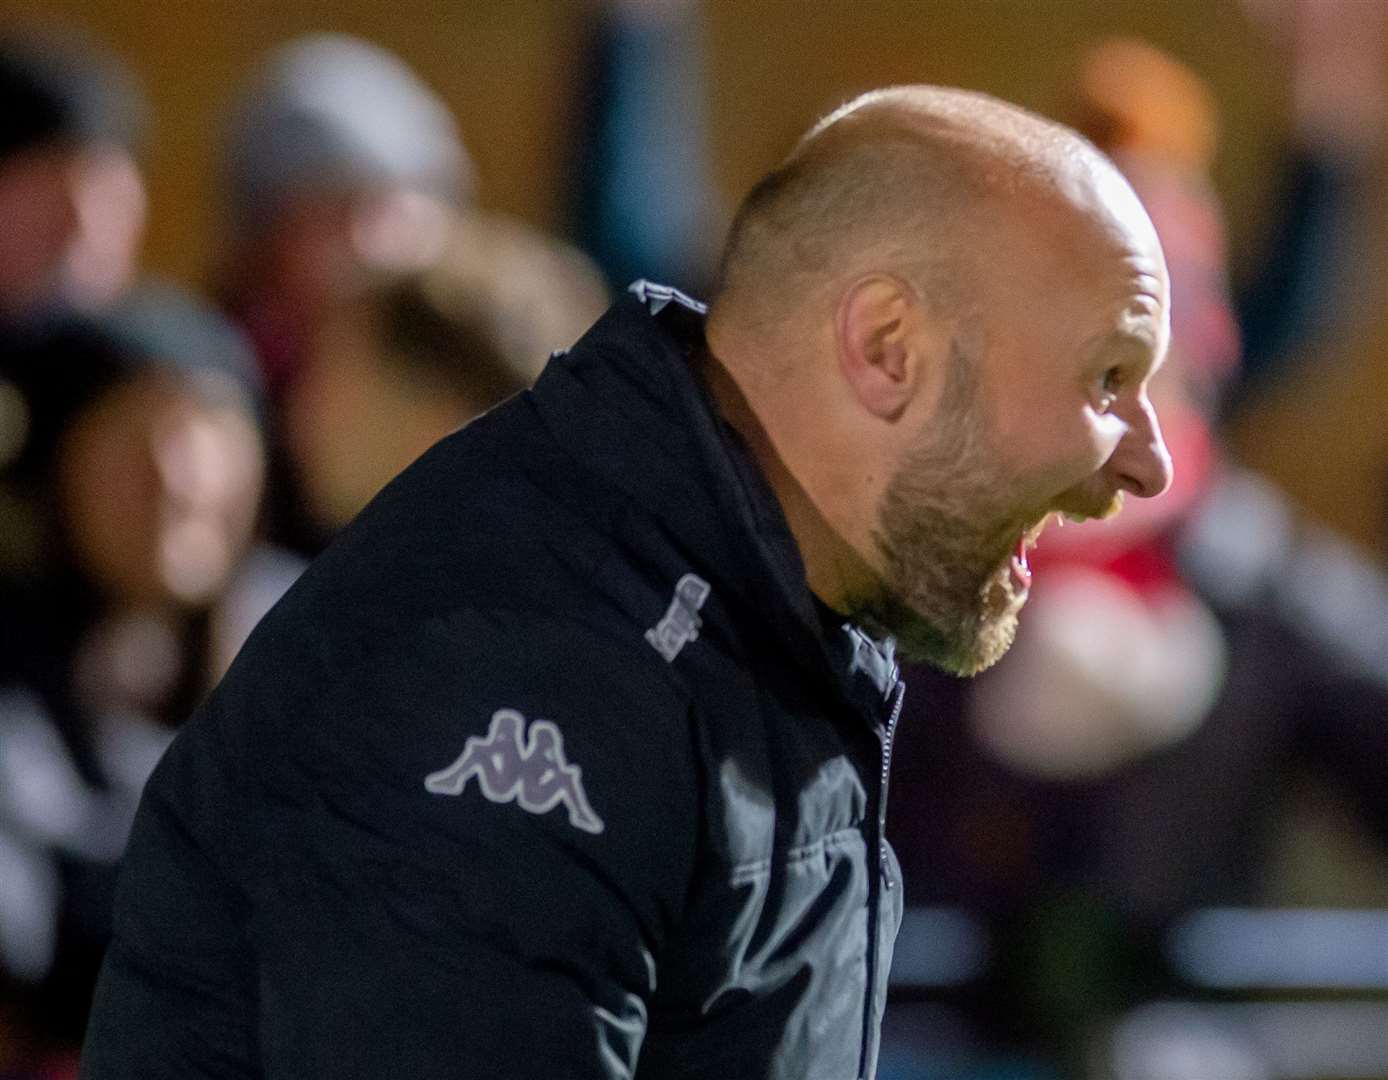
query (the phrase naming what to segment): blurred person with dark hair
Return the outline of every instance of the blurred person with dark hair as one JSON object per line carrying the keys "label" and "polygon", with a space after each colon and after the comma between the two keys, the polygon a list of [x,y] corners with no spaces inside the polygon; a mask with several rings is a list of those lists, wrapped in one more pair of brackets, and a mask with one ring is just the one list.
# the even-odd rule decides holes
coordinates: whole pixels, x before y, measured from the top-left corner
{"label": "blurred person with dark hair", "polygon": [[81,35],[50,30],[0,36],[0,523],[0,577],[27,572],[38,555],[33,523],[39,511],[5,469],[23,445],[33,424],[40,423],[14,381],[14,365],[47,325],[76,312],[97,311],[117,300],[133,283],[145,221],[146,196],[137,156],[145,125],[146,105],[130,71],[113,54]]}
{"label": "blurred person with dark hair", "polygon": [[581,253],[513,219],[477,211],[452,223],[445,252],[430,269],[387,279],[340,307],[317,335],[300,376],[287,388],[282,410],[285,445],[308,517],[325,538],[347,523],[393,477],[438,440],[506,398],[531,386],[551,352],[576,340],[605,310],[609,299],[600,274]]}
{"label": "blurred person with dark hair", "polygon": [[[299,572],[297,560],[252,544],[262,486],[263,456],[251,354],[239,334],[208,306],[168,287],[144,286],[100,316],[64,319],[14,357],[10,374],[32,420],[3,474],[6,483],[28,494],[37,557],[0,582],[0,1005],[38,1046],[76,1048],[109,923],[114,870],[143,783],[176,727],[225,668],[254,623]],[[23,1043],[0,1030],[0,1073],[5,1069],[4,1050]]]}
{"label": "blurred person with dark hair", "polygon": [[145,123],[146,105],[130,71],[109,51],[70,33],[46,32],[0,37],[0,248],[0,337],[58,308],[97,309],[115,300],[133,281],[145,221],[146,195],[136,155]]}
{"label": "blurred person with dark hair", "polygon": [[[969,685],[923,669],[910,674],[927,688],[928,715],[910,717],[897,752],[891,833],[907,876],[909,902],[971,919],[987,963],[951,972],[947,985],[911,992],[956,1009],[954,1072],[963,1077],[988,1075],[1005,1060],[1019,1077],[1147,1075],[1117,1071],[1109,1025],[1128,1010],[1157,996],[1196,992],[1174,964],[1166,936],[1179,918],[1199,906],[1256,904],[1264,891],[1294,777],[1321,778],[1388,852],[1388,577],[1352,546],[1303,520],[1273,486],[1223,458],[1214,423],[1225,389],[1238,375],[1239,335],[1230,295],[1221,212],[1208,175],[1216,144],[1214,102],[1204,82],[1181,61],[1140,40],[1112,39],[1097,44],[1082,58],[1078,124],[1122,167],[1158,228],[1172,277],[1171,360],[1151,387],[1177,467],[1172,490],[1113,519],[1051,531],[1032,559],[1037,575],[1026,634],[996,668]],[[1232,1075],[1228,1060],[1261,1061],[1241,1039],[1201,1031],[1182,1044],[1180,1078]],[[914,1018],[942,1015],[902,1005],[894,1031],[904,1033]],[[1343,256],[1328,238],[1320,263]]]}

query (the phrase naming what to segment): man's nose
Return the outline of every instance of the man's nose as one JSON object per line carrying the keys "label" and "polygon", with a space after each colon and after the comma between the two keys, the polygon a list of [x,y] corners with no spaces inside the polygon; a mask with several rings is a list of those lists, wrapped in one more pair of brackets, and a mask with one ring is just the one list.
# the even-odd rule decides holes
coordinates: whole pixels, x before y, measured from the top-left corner
{"label": "man's nose", "polygon": [[1142,498],[1155,497],[1165,492],[1171,485],[1173,473],[1172,459],[1163,438],[1156,412],[1150,401],[1144,395],[1137,411],[1130,421],[1129,428],[1107,466],[1119,488]]}

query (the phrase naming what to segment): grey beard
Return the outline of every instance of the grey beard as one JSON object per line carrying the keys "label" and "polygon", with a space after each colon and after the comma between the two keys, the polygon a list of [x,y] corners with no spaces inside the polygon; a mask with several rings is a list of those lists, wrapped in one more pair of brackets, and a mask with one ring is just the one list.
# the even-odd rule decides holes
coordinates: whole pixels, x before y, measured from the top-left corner
{"label": "grey beard", "polygon": [[[875,636],[890,635],[895,639],[899,657],[910,663],[926,662],[952,674],[971,677],[993,665],[1005,654],[1016,636],[1017,619],[1009,610],[990,617],[988,595],[996,586],[993,574],[987,574],[982,584],[958,596],[955,582],[945,583],[935,591],[916,574],[911,591],[893,587],[892,581],[900,581],[903,573],[920,567],[891,567],[899,558],[888,556],[892,576],[883,590],[851,604],[850,616]],[[956,573],[929,575],[936,578],[963,577],[956,566]],[[912,561],[907,555],[899,560],[909,566]]]}
{"label": "grey beard", "polygon": [[882,559],[884,586],[876,595],[857,599],[855,615],[870,631],[892,634],[903,659],[928,662],[956,674],[973,675],[997,662],[1014,640],[1017,624],[998,574],[1006,569],[1009,545],[1017,531],[998,495],[1013,486],[1013,479],[1000,469],[988,436],[971,365],[957,348],[952,351],[951,379],[939,409],[940,427],[924,434],[884,491],[873,540]]}

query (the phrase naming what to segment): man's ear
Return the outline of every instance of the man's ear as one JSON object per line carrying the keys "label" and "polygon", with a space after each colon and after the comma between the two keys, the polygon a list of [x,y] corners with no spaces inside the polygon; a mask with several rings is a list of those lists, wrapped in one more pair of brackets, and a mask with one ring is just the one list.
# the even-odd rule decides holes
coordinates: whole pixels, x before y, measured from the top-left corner
{"label": "man's ear", "polygon": [[888,274],[872,274],[856,281],[842,294],[836,313],[836,332],[839,368],[862,406],[879,420],[894,421],[901,416],[917,391],[926,358],[920,354],[925,339],[921,332],[922,307],[907,282]]}

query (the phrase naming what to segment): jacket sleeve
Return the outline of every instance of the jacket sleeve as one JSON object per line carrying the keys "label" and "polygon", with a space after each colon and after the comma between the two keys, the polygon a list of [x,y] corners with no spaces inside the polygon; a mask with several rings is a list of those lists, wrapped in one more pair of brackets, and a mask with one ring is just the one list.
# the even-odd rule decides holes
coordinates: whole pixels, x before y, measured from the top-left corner
{"label": "jacket sleeve", "polygon": [[[241,805],[200,809],[209,820],[180,822],[180,834],[214,836],[218,813],[239,819],[215,852],[247,898],[246,945],[254,967],[257,1055],[266,1077],[630,1077],[635,1071],[662,946],[682,908],[692,875],[699,819],[699,786],[687,708],[658,662],[573,625],[504,613],[472,613],[434,622],[378,651],[344,676],[311,715],[289,719],[282,734],[263,724],[242,729],[235,702],[222,697],[210,713],[245,775]],[[156,852],[143,853],[133,847],[122,899],[124,935],[150,942],[151,953],[179,935],[140,919],[141,891],[171,887]],[[164,970],[179,971],[179,959],[165,957]]]}

